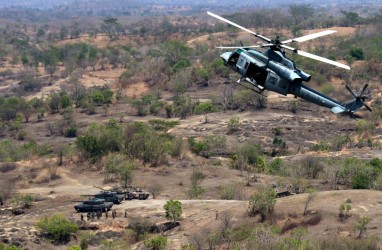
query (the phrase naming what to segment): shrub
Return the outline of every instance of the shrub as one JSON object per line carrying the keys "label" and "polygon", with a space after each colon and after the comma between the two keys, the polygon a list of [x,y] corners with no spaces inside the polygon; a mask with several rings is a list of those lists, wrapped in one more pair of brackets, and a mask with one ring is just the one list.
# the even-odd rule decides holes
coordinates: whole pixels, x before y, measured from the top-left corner
{"label": "shrub", "polygon": [[67,250],[83,250],[80,246],[76,245],[73,245],[69,247],[68,246]]}
{"label": "shrub", "polygon": [[232,200],[237,199],[238,196],[241,191],[241,187],[235,184],[233,184],[229,185],[221,186],[219,191],[221,199],[226,200]]}
{"label": "shrub", "polygon": [[349,52],[349,55],[353,58],[357,60],[364,60],[365,58],[363,50],[359,48],[351,48]]}
{"label": "shrub", "polygon": [[17,205],[17,206],[21,206],[23,208],[30,208],[31,204],[31,203],[35,201],[35,197],[34,196],[29,194],[24,194],[26,195],[17,195],[17,196],[13,198],[13,203]]}
{"label": "shrub", "polygon": [[74,223],[65,218],[63,215],[57,214],[50,217],[45,217],[40,220],[36,225],[44,236],[54,241],[54,243],[65,243],[69,241],[70,239],[70,235],[78,231],[78,226]]}
{"label": "shrub", "polygon": [[240,119],[237,117],[231,117],[228,122],[228,127],[229,133],[231,133],[235,132],[239,130],[240,123]]}
{"label": "shrub", "polygon": [[77,128],[75,127],[70,127],[66,129],[64,133],[65,137],[73,138],[77,136]]}
{"label": "shrub", "polygon": [[167,238],[166,238],[162,236],[152,236],[152,237],[144,241],[144,246],[153,250],[163,250],[166,248],[167,244]]}
{"label": "shrub", "polygon": [[179,123],[178,121],[169,121],[158,119],[152,119],[154,120],[149,120],[150,125],[155,129],[153,130],[166,132],[170,129],[180,124]]}

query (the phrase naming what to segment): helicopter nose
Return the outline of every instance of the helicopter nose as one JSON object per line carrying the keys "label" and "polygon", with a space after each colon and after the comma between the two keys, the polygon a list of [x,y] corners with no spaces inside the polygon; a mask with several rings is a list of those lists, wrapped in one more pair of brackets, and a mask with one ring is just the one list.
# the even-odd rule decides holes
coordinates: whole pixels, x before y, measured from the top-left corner
{"label": "helicopter nose", "polygon": [[226,52],[220,55],[220,57],[226,62],[230,61],[229,60],[229,59],[233,53],[234,52]]}

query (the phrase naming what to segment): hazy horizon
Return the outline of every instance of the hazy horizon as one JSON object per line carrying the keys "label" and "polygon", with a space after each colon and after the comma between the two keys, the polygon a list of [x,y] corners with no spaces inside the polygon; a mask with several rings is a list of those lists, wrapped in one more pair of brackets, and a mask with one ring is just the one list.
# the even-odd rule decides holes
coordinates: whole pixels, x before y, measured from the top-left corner
{"label": "hazy horizon", "polygon": [[[242,0],[233,4],[231,0],[193,0],[195,1],[187,0],[143,0],[139,1],[135,0],[117,0],[109,2],[112,6],[116,1],[125,6],[134,5],[163,5],[167,6],[176,5],[205,6],[222,6],[241,7],[245,6],[252,7],[256,6],[261,7],[268,7],[287,6],[293,4],[309,4],[318,7],[326,7],[334,5],[355,5],[376,4],[382,6],[382,1],[378,0],[328,0],[324,1],[306,0],[301,0],[297,2],[293,0],[284,0],[264,1]],[[42,0],[15,0],[11,1],[5,0],[0,0],[0,8],[9,7],[24,7],[44,9],[74,4],[89,4],[100,3],[105,4],[105,1],[75,0],[52,0],[48,1]]]}

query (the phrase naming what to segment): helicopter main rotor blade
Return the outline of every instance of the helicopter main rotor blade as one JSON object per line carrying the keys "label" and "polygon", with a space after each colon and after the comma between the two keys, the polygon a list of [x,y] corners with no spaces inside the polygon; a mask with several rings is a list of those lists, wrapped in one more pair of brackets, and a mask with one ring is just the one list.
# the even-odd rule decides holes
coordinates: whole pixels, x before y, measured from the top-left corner
{"label": "helicopter main rotor blade", "polygon": [[299,55],[303,56],[319,61],[323,62],[339,67],[349,70],[350,70],[350,68],[349,66],[332,60],[322,57],[300,50],[284,45],[280,45],[282,48],[290,50],[298,54]]}
{"label": "helicopter main rotor blade", "polygon": [[364,93],[368,86],[368,84],[365,84],[365,85],[362,90],[359,96],[361,96],[362,97]]}
{"label": "helicopter main rotor blade", "polygon": [[351,94],[354,98],[358,98],[358,97],[352,90],[348,85],[345,86],[347,89]]}
{"label": "helicopter main rotor blade", "polygon": [[268,38],[258,34],[252,31],[237,24],[222,17],[213,13],[209,12],[206,13],[211,16],[229,24],[236,27],[253,35],[256,37],[261,39],[267,42],[271,42],[271,39]]}
{"label": "helicopter main rotor blade", "polygon": [[255,45],[251,46],[220,46],[215,48],[222,49],[238,49],[253,48],[260,48],[263,46],[258,45]]}
{"label": "helicopter main rotor blade", "polygon": [[320,31],[322,32],[315,33],[300,37],[291,39],[281,42],[281,44],[287,44],[293,42],[302,42],[306,41],[320,37],[335,33],[338,31],[332,30],[326,30],[324,31]]}
{"label": "helicopter main rotor blade", "polygon": [[372,112],[372,110],[367,104],[363,103],[363,105],[368,111]]}

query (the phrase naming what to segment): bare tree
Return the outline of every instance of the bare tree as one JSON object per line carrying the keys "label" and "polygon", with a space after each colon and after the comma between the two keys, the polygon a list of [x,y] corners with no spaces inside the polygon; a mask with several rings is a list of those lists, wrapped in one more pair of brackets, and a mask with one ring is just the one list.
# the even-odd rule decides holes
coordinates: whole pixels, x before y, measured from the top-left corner
{"label": "bare tree", "polygon": [[7,200],[10,196],[14,188],[14,186],[12,182],[8,180],[1,180],[0,183],[0,204],[1,206],[5,205]]}
{"label": "bare tree", "polygon": [[148,190],[151,194],[154,200],[159,195],[163,188],[159,183],[155,182],[151,184],[148,188]]}
{"label": "bare tree", "polygon": [[303,215],[306,215],[308,210],[307,210],[309,206],[313,200],[315,196],[315,190],[310,188],[307,190],[308,194],[307,198],[304,204],[304,210]]}
{"label": "bare tree", "polygon": [[191,239],[191,243],[196,250],[202,250],[205,243],[205,234],[203,232],[199,232],[199,233],[194,234]]}

